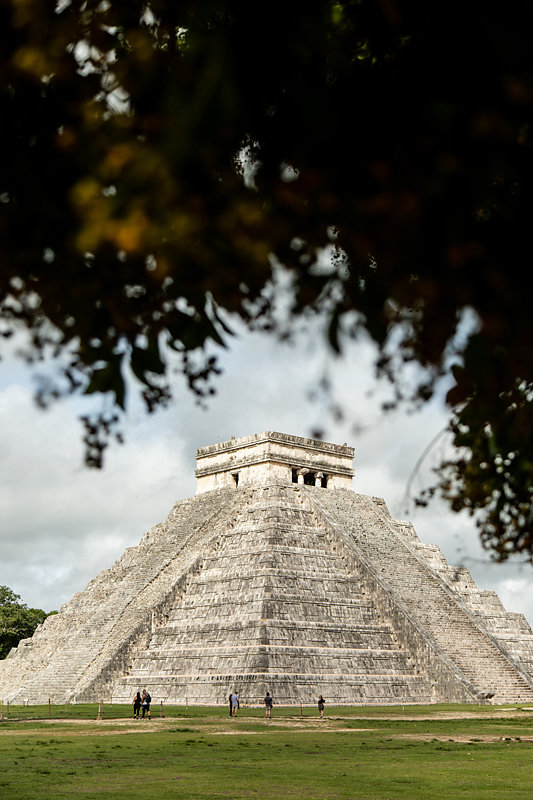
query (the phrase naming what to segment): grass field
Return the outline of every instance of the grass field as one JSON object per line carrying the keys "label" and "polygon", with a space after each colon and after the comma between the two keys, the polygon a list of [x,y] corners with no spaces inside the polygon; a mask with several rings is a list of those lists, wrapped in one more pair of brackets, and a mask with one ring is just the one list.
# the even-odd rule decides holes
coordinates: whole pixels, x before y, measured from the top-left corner
{"label": "grass field", "polygon": [[99,720],[97,704],[62,707],[11,707],[0,723],[0,797],[12,800],[43,798],[134,798],[183,800],[264,798],[298,800],[498,800],[530,800],[533,790],[533,709],[510,707],[437,706],[329,708],[321,721],[314,709],[274,708],[272,720],[265,720],[263,709],[242,708],[237,718],[229,718],[226,708],[168,707],[161,716],[159,706],[153,707],[153,720],[132,720],[130,707],[105,705]]}

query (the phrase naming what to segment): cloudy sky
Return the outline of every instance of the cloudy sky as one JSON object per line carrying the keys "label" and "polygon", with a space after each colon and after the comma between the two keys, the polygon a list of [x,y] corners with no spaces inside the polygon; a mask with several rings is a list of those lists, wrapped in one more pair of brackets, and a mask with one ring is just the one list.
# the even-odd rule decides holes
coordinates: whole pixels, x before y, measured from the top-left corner
{"label": "cloudy sky", "polygon": [[[165,519],[174,501],[195,494],[195,449],[227,439],[270,430],[306,436],[319,427],[328,441],[350,444],[356,448],[354,490],[384,497],[394,517],[411,519],[421,540],[439,545],[450,563],[467,565],[479,586],[496,590],[508,610],[522,612],[533,623],[533,570],[525,564],[495,565],[481,549],[472,519],[452,513],[438,501],[421,511],[406,502],[405,493],[412,471],[424,450],[446,425],[447,415],[442,402],[444,391],[421,411],[409,415],[405,410],[384,416],[380,411],[380,400],[388,390],[372,382],[372,348],[364,343],[351,345],[342,359],[334,357],[322,347],[319,332],[311,327],[298,337],[298,344],[281,344],[264,334],[243,333],[221,357],[222,375],[216,382],[217,394],[203,410],[176,378],[176,400],[171,408],[148,417],[132,395],[125,426],[126,443],[109,450],[104,471],[84,468],[78,415],[87,409],[88,398],[65,401],[44,412],[34,406],[32,373],[12,354],[15,343],[0,365],[0,517],[2,553],[0,583],[9,586],[30,606],[50,610],[57,609],[101,570],[110,566],[128,546],[135,545],[149,528]],[[325,373],[332,382],[333,395],[346,412],[342,421],[331,415],[328,395],[310,396],[319,376]],[[414,482],[415,491],[427,481],[443,443],[433,450]]]}

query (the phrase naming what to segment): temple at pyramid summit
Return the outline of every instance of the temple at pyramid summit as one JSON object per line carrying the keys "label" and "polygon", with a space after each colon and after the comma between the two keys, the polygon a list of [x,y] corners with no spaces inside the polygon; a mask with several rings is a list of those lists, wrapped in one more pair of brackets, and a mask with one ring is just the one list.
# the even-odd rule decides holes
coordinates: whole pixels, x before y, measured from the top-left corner
{"label": "temple at pyramid summit", "polygon": [[533,634],[523,615],[506,611],[493,591],[479,590],[466,568],[449,566],[437,546],[421,543],[410,523],[392,518],[383,499],[356,493],[352,487],[354,449],[348,446],[273,432],[265,432],[200,448],[197,452],[197,495],[174,504],[166,521],[155,526],[108,569],[104,570],[0,663],[0,700],[30,703],[109,700],[130,703],[136,690],[147,688],[155,703],[212,705],[226,703],[229,691],[238,690],[242,703],[257,704],[269,690],[277,704],[311,704],[322,694],[330,705],[465,702],[523,703],[533,701]]}

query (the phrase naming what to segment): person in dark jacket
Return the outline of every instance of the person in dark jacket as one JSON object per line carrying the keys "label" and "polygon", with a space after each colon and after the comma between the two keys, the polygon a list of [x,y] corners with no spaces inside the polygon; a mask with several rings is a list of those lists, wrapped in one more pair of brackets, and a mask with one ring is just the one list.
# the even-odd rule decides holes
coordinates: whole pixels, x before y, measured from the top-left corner
{"label": "person in dark jacket", "polygon": [[318,700],[318,708],[320,715],[321,719],[323,717],[325,701],[322,695],[321,694]]}
{"label": "person in dark jacket", "polygon": [[265,714],[266,718],[270,718],[271,716],[271,712],[273,704],[273,699],[269,692],[267,690],[266,695],[264,700],[265,706]]}
{"label": "person in dark jacket", "polygon": [[132,702],[133,704],[133,717],[137,719],[139,718],[139,714],[142,702],[140,692],[138,691],[134,697]]}
{"label": "person in dark jacket", "polygon": [[143,690],[142,699],[142,718],[144,719],[146,713],[149,720],[150,718],[151,720],[150,705],[151,701],[151,697],[149,693],[145,690]]}

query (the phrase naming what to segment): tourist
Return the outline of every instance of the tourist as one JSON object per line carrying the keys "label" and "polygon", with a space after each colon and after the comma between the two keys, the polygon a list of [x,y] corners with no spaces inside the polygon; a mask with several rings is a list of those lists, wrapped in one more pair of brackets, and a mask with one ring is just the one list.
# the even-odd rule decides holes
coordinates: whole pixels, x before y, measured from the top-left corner
{"label": "tourist", "polygon": [[321,694],[318,700],[318,708],[320,715],[321,718],[323,718],[324,709],[325,701],[322,695]]}
{"label": "tourist", "polygon": [[142,718],[144,718],[146,712],[148,719],[151,719],[150,706],[151,701],[151,697],[149,693],[145,690],[143,690],[142,699]]}
{"label": "tourist", "polygon": [[232,716],[232,697],[233,693],[231,691],[228,698],[229,706],[229,715]]}
{"label": "tourist", "polygon": [[266,695],[264,700],[265,706],[265,714],[266,718],[271,718],[271,711],[273,703],[273,699],[269,692],[267,690]]}
{"label": "tourist", "polygon": [[240,706],[239,701],[239,695],[237,691],[234,691],[231,696],[232,714],[232,716],[237,716],[237,713]]}
{"label": "tourist", "polygon": [[141,695],[139,691],[138,691],[133,699],[132,704],[133,702],[133,717],[137,719],[139,718],[139,714],[142,702]]}

